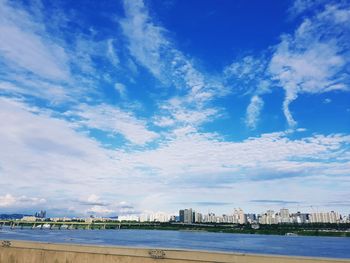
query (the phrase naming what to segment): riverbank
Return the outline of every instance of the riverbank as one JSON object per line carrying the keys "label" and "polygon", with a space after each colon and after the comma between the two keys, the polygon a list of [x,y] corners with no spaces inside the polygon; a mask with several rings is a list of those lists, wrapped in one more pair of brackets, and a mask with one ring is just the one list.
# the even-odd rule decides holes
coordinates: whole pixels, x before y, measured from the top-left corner
{"label": "riverbank", "polygon": [[33,229],[45,229],[49,228],[50,230],[73,229],[110,229],[155,230],[190,231],[211,232],[224,233],[247,234],[280,235],[292,234],[302,236],[321,236],[344,237],[350,237],[350,223],[335,224],[321,223],[293,224],[282,224],[266,225],[262,224],[258,225],[242,224],[210,223],[198,223],[188,224],[173,222],[166,222],[162,223],[158,222],[137,222],[133,221],[127,222],[113,222],[94,221],[89,223],[80,221],[66,221],[62,222],[40,221],[31,222],[19,220],[2,220],[0,223],[0,229],[7,226],[13,229],[24,229],[28,228]]}
{"label": "riverbank", "polygon": [[350,237],[350,225],[348,224],[340,226],[336,224],[332,225],[324,225],[320,224],[314,225],[300,225],[296,224],[284,225],[260,225],[259,229],[254,229],[249,225],[225,225],[215,224],[206,226],[193,224],[191,225],[183,224],[162,224],[154,225],[142,224],[134,225],[132,224],[128,225],[126,224],[120,228],[125,229],[160,230],[187,231],[209,232],[220,233],[247,234],[276,235],[281,235],[294,234],[300,236],[318,236],[341,237]]}
{"label": "riverbank", "polygon": [[162,263],[187,263],[209,262],[226,263],[232,262],[239,263],[339,263],[349,263],[350,259],[341,259],[319,258],[264,255],[233,253],[225,253],[187,250],[160,249],[146,248],[116,247],[67,244],[57,244],[9,240],[11,241],[1,241],[0,254],[0,262],[9,263],[91,263],[153,263],[157,262]]}

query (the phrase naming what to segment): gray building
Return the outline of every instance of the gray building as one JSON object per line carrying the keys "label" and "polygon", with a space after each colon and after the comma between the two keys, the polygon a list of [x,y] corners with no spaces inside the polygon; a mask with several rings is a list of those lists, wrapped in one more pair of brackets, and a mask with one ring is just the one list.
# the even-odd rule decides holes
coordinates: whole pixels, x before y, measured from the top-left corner
{"label": "gray building", "polygon": [[184,210],[179,210],[179,222],[185,223],[184,222]]}
{"label": "gray building", "polygon": [[194,218],[192,208],[188,209],[185,209],[184,212],[184,223],[190,224],[194,222]]}
{"label": "gray building", "polygon": [[194,223],[195,219],[195,212],[194,212],[191,207],[190,209],[179,210],[179,222],[180,222],[188,224]]}

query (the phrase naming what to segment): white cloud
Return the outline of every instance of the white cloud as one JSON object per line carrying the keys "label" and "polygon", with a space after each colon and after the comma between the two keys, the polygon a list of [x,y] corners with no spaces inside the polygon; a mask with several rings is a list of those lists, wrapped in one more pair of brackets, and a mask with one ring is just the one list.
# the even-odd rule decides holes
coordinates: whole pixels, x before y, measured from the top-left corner
{"label": "white cloud", "polygon": [[326,104],[328,104],[332,102],[333,101],[329,98],[325,98],[327,99],[324,99],[323,103]]}
{"label": "white cloud", "polygon": [[248,105],[246,116],[247,114],[246,122],[247,126],[255,130],[257,122],[259,118],[259,116],[264,104],[263,100],[258,96],[256,95],[254,95],[251,99],[249,106]]}
{"label": "white cloud", "polygon": [[89,202],[98,202],[100,198],[96,195],[95,194],[93,194],[91,195],[87,198],[88,203]]}
{"label": "white cloud", "polygon": [[[143,66],[147,69],[159,80],[168,87],[176,86],[179,96],[175,96],[170,100],[160,104],[160,109],[167,109],[154,118],[158,119],[167,120],[167,124],[171,119],[175,119],[183,120],[185,116],[193,118],[194,120],[193,126],[205,121],[196,121],[204,118],[199,115],[205,116],[209,122],[216,117],[212,112],[218,109],[208,108],[207,104],[217,98],[223,97],[229,93],[229,89],[220,82],[220,80],[213,75],[197,70],[192,60],[179,51],[171,41],[166,36],[167,31],[163,27],[156,25],[149,15],[148,11],[142,0],[136,1],[124,1],[125,18],[120,23],[124,33],[129,42],[129,51],[139,64]],[[166,105],[176,100],[182,105],[171,108],[171,105]],[[190,123],[190,118],[186,120]],[[179,110],[180,107],[185,110]]]}
{"label": "white cloud", "polygon": [[188,90],[188,96],[197,102],[202,102],[227,94],[228,90],[217,81],[196,69],[192,61],[181,52],[175,48],[173,43],[166,37],[166,30],[162,27],[155,24],[149,15],[148,11],[142,0],[135,1],[124,1],[124,9],[126,18],[120,22],[123,31],[129,42],[129,49],[132,56],[142,65],[146,68],[158,79],[166,84],[174,84],[177,88]]}
{"label": "white cloud", "polygon": [[0,79],[0,90],[6,94],[14,95],[19,96],[31,96],[43,99],[49,101],[53,104],[66,103],[74,101],[74,99],[71,95],[75,93],[73,90],[70,95],[69,93],[68,95],[66,87],[61,85],[37,79],[23,78],[20,76],[15,76],[11,79],[16,82],[2,81]]}
{"label": "white cloud", "polygon": [[247,126],[251,129],[255,129],[259,120],[260,113],[263,107],[264,103],[261,97],[261,95],[271,92],[272,85],[270,77],[266,71],[268,63],[267,57],[260,57],[246,56],[241,59],[237,61],[235,61],[224,69],[224,75],[225,81],[229,86],[233,86],[234,93],[238,93],[246,95],[252,95],[250,102],[247,109],[245,122]]}
{"label": "white cloud", "polygon": [[300,15],[307,11],[314,10],[318,10],[319,7],[323,4],[327,2],[327,0],[295,0],[292,5],[288,10],[292,18],[296,16]]}
{"label": "white cloud", "polygon": [[123,135],[126,139],[135,144],[142,145],[155,139],[159,136],[156,133],[148,129],[145,121],[138,119],[130,112],[124,111],[117,107],[110,106],[105,104],[94,106],[90,106],[85,104],[81,104],[77,109],[70,112],[73,116],[77,116],[82,119],[77,122],[84,126],[91,128],[99,129],[107,132],[113,134],[119,134]]}
{"label": "white cloud", "polygon": [[[196,178],[205,184],[210,184],[212,179],[234,181],[240,179],[246,179],[252,176],[258,180],[261,173],[261,179],[267,179],[270,177],[279,176],[283,177],[287,174],[296,174],[311,175],[321,172],[325,174],[329,173],[338,166],[340,174],[344,164],[338,163],[336,159],[334,162],[324,163],[323,160],[331,157],[338,158],[342,156],[342,147],[349,142],[349,137],[337,135],[331,136],[318,136],[306,138],[299,140],[289,140],[286,133],[267,134],[257,138],[251,138],[239,143],[229,142],[222,141],[217,135],[205,133],[201,134],[192,129],[177,134],[166,143],[164,143],[157,149],[140,153],[134,154],[132,158],[136,162],[141,163],[145,166],[150,166],[169,180],[174,176],[186,181],[196,180]],[[264,175],[264,169],[268,175]],[[311,158],[312,162],[307,160]],[[349,166],[348,162],[345,167]]]}
{"label": "white cloud", "polygon": [[[286,35],[282,37],[281,43],[277,46],[270,63],[269,70],[273,78],[284,88],[286,93],[283,108],[286,118],[290,126],[295,126],[296,122],[291,113],[289,107],[290,103],[298,97],[298,94],[307,93],[322,93],[337,90],[348,90],[349,78],[344,72],[345,68],[350,64],[350,56],[345,51],[348,47],[347,42],[349,34],[347,26],[350,22],[350,10],[337,6],[326,6],[324,10],[311,18],[305,19],[295,32],[294,35]],[[344,37],[338,37],[341,32]]]}
{"label": "white cloud", "polygon": [[114,211],[114,210],[106,208],[107,207],[97,206],[93,206],[87,210],[86,213],[89,214],[97,214],[102,215],[111,214],[116,211]]}
{"label": "white cloud", "polygon": [[[279,191],[280,185],[271,183],[271,179],[278,180],[289,177],[290,182],[296,182],[298,177],[310,182],[311,186],[303,185],[305,192],[299,195],[300,199],[306,199],[314,193],[322,194],[323,187],[330,184],[330,180],[339,183],[339,187],[327,190],[328,196],[347,192],[341,184],[350,185],[343,181],[350,168],[350,155],[346,150],[350,143],[349,135],[316,135],[299,139],[290,139],[287,132],[268,134],[238,142],[229,142],[217,135],[208,133],[200,133],[193,127],[178,128],[157,146],[150,149],[136,150],[112,150],[106,149],[85,134],[76,132],[77,125],[39,111],[20,102],[1,98],[0,103],[0,120],[2,124],[0,131],[0,144],[2,148],[0,152],[1,184],[5,185],[10,196],[2,196],[2,205],[13,203],[13,196],[30,196],[34,191],[42,199],[46,199],[45,208],[49,211],[53,209],[60,209],[61,213],[67,212],[67,207],[75,207],[75,212],[84,215],[89,211],[96,213],[134,213],[145,209],[172,211],[179,206],[174,202],[196,196],[201,193],[205,196],[211,191],[213,199],[232,195],[236,203],[248,204],[243,193],[241,197],[237,194],[242,184],[249,186],[263,197],[263,185],[270,185],[269,192],[274,192],[275,198],[285,198],[285,191]],[[320,176],[327,179],[315,182],[311,185],[312,179]],[[115,200],[129,200],[127,204]],[[156,198],[154,193],[158,194],[161,198]],[[39,203],[33,199],[33,203]]]}
{"label": "white cloud", "polygon": [[16,197],[10,194],[7,194],[3,196],[0,196],[0,207],[16,207],[35,206],[41,204],[43,204],[47,201],[43,198],[33,197],[28,197],[23,195],[21,196]]}
{"label": "white cloud", "polygon": [[138,0],[134,1],[124,1],[124,7],[126,18],[120,22],[125,35],[129,38],[129,49],[132,55],[153,74],[158,78],[161,79],[162,68],[161,70],[162,63],[160,53],[161,48],[168,45],[168,43],[162,36],[163,29],[151,23],[146,9],[142,0]]}
{"label": "white cloud", "polygon": [[[167,31],[153,22],[142,1],[124,1],[126,18],[120,23],[129,42],[129,51],[135,61],[146,68],[167,87],[177,87],[169,92],[173,97],[164,101],[157,101],[160,111],[153,116],[153,124],[169,128],[165,133],[158,134],[150,129],[146,120],[118,106],[104,104],[92,105],[78,103],[65,115],[42,108],[31,107],[19,100],[0,98],[0,158],[1,186],[5,185],[9,193],[0,197],[0,206],[13,205],[22,202],[32,206],[46,200],[45,206],[55,210],[50,201],[63,211],[72,206],[77,213],[113,214],[120,213],[134,213],[143,209],[166,210],[177,208],[176,201],[209,195],[213,200],[229,199],[244,206],[248,204],[250,196],[244,189],[252,189],[257,198],[288,199],[289,191],[284,191],[281,185],[295,189],[298,185],[303,189],[297,200],[316,200],[315,196],[331,196],[338,193],[347,194],[349,181],[346,177],[350,168],[349,136],[340,134],[316,135],[294,140],[291,131],[263,135],[239,142],[229,141],[215,133],[199,132],[201,125],[225,114],[221,108],[213,106],[213,101],[228,94],[228,87],[221,83],[222,79],[197,69],[193,60],[175,48],[167,36]],[[289,123],[293,124],[294,120],[289,110],[289,105],[300,93],[321,93],[333,90],[345,90],[346,77],[338,73],[348,62],[347,53],[340,53],[347,45],[342,39],[336,43],[330,34],[321,41],[318,36],[328,28],[324,26],[325,21],[333,20],[332,25],[349,21],[347,10],[329,6],[324,11],[311,19],[306,19],[293,35],[285,36],[275,50],[271,62],[263,58],[246,57],[241,60],[245,63],[234,63],[225,69],[226,79],[243,81],[248,88],[233,87],[252,96],[247,112],[246,124],[254,129],[263,105],[262,95],[270,91],[272,82],[266,79],[266,66],[278,83],[286,90],[285,113]],[[94,66],[93,56],[103,53],[115,67],[126,60],[135,75],[138,71],[131,58],[117,57],[113,38],[96,43],[87,36],[77,36],[70,52],[65,51],[46,34],[43,26],[21,9],[12,10],[25,18],[20,22],[13,16],[5,16],[0,22],[10,26],[13,38],[27,37],[26,47],[11,47],[11,38],[0,45],[5,50],[13,48],[6,56],[7,67],[30,71],[36,78],[14,72],[0,83],[0,91],[42,98],[55,102],[65,102],[75,97],[74,91],[80,79],[97,93],[98,86],[94,86],[96,79],[104,78]],[[120,146],[116,142],[107,149],[87,134],[89,129],[97,129],[111,135],[121,134],[130,144]],[[122,82],[126,80],[112,77],[107,82],[115,83],[115,90],[125,99],[127,91]],[[76,66],[75,83],[63,86],[59,81],[70,75],[69,70],[71,64]],[[48,67],[38,68],[28,54]],[[43,197],[25,197],[34,192]],[[79,99],[92,100],[88,93]],[[15,56],[17,51],[26,56],[19,58]],[[338,186],[332,189],[332,182]]]}
{"label": "white cloud", "polygon": [[36,23],[30,15],[17,7],[14,7],[5,1],[1,1],[0,16],[0,38],[2,39],[0,43],[0,54],[11,69],[20,68],[47,79],[62,80],[67,80],[70,78],[68,69],[69,67],[67,55],[62,47],[56,44],[48,38],[45,37],[45,32],[41,25]]}
{"label": "white cloud", "polygon": [[115,83],[114,88],[115,86],[115,90],[119,93],[119,95],[122,99],[126,99],[127,95],[127,91],[125,85],[121,83]]}
{"label": "white cloud", "polygon": [[8,194],[4,195],[6,196],[0,196],[0,207],[7,207],[12,205],[15,204],[16,200],[12,195]]}
{"label": "white cloud", "polygon": [[111,39],[110,38],[107,42],[107,54],[111,62],[114,66],[118,66],[120,62],[119,58],[116,52],[115,51],[113,43],[113,40]]}
{"label": "white cloud", "polygon": [[84,212],[87,214],[94,214],[107,216],[124,215],[139,213],[141,212],[136,210],[135,209],[132,205],[127,202],[123,201],[119,202],[117,202],[110,204],[107,206],[103,206],[95,205],[91,207]]}
{"label": "white cloud", "polygon": [[347,26],[350,22],[350,6],[335,2],[325,5],[325,1],[306,1],[295,1],[290,11],[294,15],[300,14],[307,10],[313,14],[309,17],[303,18],[302,22],[293,34],[286,34],[281,36],[281,42],[273,48],[271,58],[267,57],[267,51],[260,57],[247,56],[234,62],[224,69],[225,82],[234,88],[234,92],[239,92],[245,95],[253,94],[247,110],[246,124],[251,128],[255,128],[262,108],[262,100],[261,95],[269,93],[276,87],[282,87],[285,91],[285,98],[283,104],[283,111],[288,123],[291,127],[298,125],[290,110],[290,104],[301,94],[315,94],[324,93],[336,90],[349,91],[350,78],[347,72],[350,62],[349,46],[348,42],[350,32]]}
{"label": "white cloud", "polygon": [[155,124],[162,127],[172,126],[175,127],[179,127],[183,125],[191,125],[195,127],[207,122],[210,122],[221,115],[220,109],[212,107],[204,106],[192,103],[191,104],[191,99],[184,97],[175,97],[166,101],[160,105],[161,112],[162,114],[155,116]]}

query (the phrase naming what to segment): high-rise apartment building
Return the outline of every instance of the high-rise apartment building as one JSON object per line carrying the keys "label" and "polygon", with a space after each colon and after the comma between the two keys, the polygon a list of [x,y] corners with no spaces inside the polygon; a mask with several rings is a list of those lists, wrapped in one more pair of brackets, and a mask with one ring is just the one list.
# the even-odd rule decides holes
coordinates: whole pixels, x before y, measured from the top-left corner
{"label": "high-rise apartment building", "polygon": [[233,218],[233,223],[238,224],[245,224],[247,223],[247,219],[246,215],[245,215],[243,210],[240,208],[238,209],[234,209]]}
{"label": "high-rise apartment building", "polygon": [[192,208],[188,209],[185,209],[184,212],[184,223],[189,224],[193,223],[194,222],[194,218]]}
{"label": "high-rise apartment building", "polygon": [[190,224],[195,222],[195,212],[194,212],[191,207],[190,209],[179,210],[179,221],[183,223]]}
{"label": "high-rise apartment building", "polygon": [[309,222],[312,223],[338,223],[340,220],[340,215],[336,212],[333,211],[329,212],[323,212],[311,213],[309,216]]}
{"label": "high-rise apartment building", "polygon": [[203,219],[202,220],[203,217],[201,213],[199,213],[195,212],[194,215],[194,222],[197,223],[201,223]]}
{"label": "high-rise apartment building", "polygon": [[290,217],[289,210],[285,208],[281,209],[280,210],[280,222],[283,223],[289,223],[291,222]]}
{"label": "high-rise apartment building", "polygon": [[179,222],[182,222],[183,224],[184,220],[184,210],[179,210]]}

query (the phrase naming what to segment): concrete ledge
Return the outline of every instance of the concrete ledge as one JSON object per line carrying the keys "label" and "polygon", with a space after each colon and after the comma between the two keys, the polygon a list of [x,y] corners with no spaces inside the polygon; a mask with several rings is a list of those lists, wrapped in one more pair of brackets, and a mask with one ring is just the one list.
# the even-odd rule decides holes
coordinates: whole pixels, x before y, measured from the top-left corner
{"label": "concrete ledge", "polygon": [[43,243],[11,240],[7,242],[1,241],[0,254],[0,262],[3,263],[89,263],[132,263],[167,262],[165,263],[189,262],[246,263],[317,263],[321,262],[328,263],[332,262],[336,263],[345,262],[350,263],[350,259],[335,259],[300,257],[248,254],[211,252],[187,250],[165,249],[139,248],[100,246],[69,244]]}

